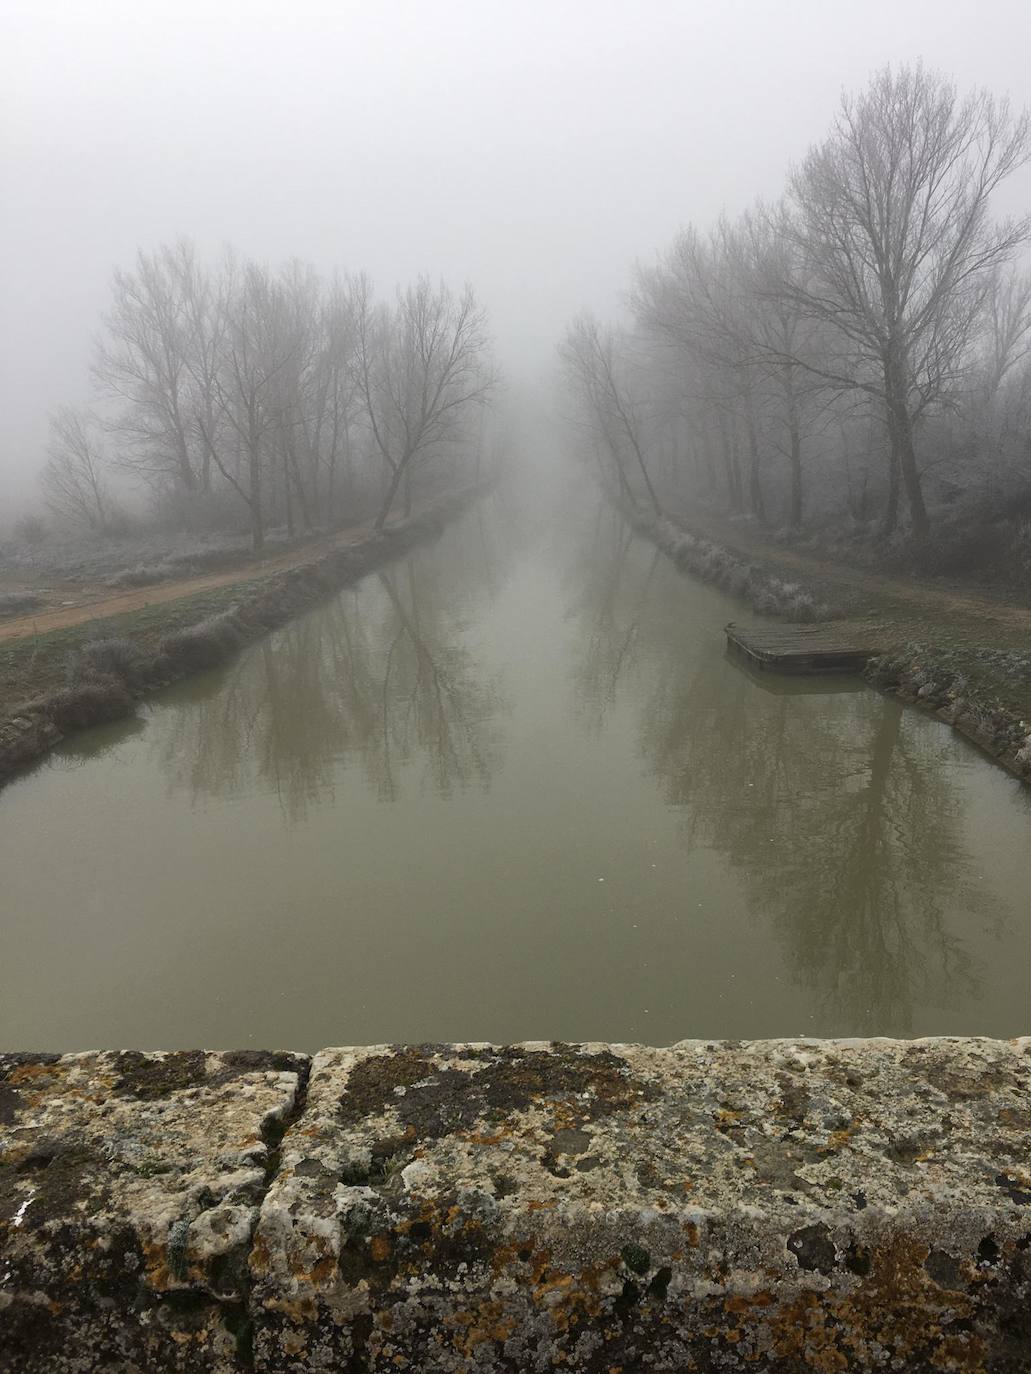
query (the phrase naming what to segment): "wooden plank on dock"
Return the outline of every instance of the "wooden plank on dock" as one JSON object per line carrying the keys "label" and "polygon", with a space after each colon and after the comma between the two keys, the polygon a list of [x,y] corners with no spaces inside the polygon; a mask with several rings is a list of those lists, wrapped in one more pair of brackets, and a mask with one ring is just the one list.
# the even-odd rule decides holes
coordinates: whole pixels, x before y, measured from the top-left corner
{"label": "wooden plank on dock", "polygon": [[796,674],[853,674],[861,672],[868,660],[879,651],[866,640],[862,631],[845,624],[749,626],[739,626],[732,622],[725,627],[728,647],[762,670]]}

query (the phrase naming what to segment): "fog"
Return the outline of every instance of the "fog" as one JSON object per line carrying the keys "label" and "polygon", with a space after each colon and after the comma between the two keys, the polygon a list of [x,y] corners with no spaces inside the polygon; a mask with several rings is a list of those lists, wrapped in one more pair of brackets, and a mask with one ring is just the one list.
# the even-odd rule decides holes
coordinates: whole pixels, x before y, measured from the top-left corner
{"label": "fog", "polygon": [[[8,0],[0,50],[3,75],[2,360],[0,367],[0,469],[7,508],[28,498],[45,455],[48,411],[88,400],[90,341],[107,304],[112,270],[181,233],[208,254],[228,242],[258,260],[307,259],[322,271],[366,269],[384,291],[420,272],[474,285],[488,312],[502,370],[515,385],[536,387],[554,368],[555,343],[568,319],[585,305],[608,317],[618,312],[633,262],[654,252],[687,220],[706,226],[724,209],[734,215],[758,195],[778,196],[786,170],[826,128],[843,87],[859,88],[878,65],[920,58],[966,87],[977,83],[1022,102],[1031,13],[1021,0],[977,6],[936,3],[867,3],[859,13],[817,3],[640,4],[584,3],[299,4],[231,3],[27,3]],[[1028,202],[1026,168],[1001,190],[1001,208]]]}

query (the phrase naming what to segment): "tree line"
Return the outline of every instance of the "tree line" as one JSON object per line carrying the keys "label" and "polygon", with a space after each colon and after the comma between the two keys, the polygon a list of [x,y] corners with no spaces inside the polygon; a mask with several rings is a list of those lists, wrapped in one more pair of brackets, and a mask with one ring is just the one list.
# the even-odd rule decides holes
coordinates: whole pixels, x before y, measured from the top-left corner
{"label": "tree line", "polygon": [[92,361],[95,404],[86,410],[62,409],[51,420],[50,455],[43,476],[44,492],[53,511],[100,533],[110,532],[119,519],[108,476],[119,469],[142,481],[167,517],[179,524],[246,520],[255,550],[261,552],[269,525],[285,525],[289,534],[371,513],[379,529],[400,504],[410,512],[414,485],[449,468],[479,464],[487,405],[496,382],[485,313],[470,286],[459,292],[421,277],[388,300],[379,299],[365,274],[325,281],[308,265],[295,261],[278,271],[228,252],[213,266],[204,262],[191,242],[183,239],[138,255],[134,268],[114,273],[111,301]]}
{"label": "tree line", "polygon": [[1031,157],[1030,117],[981,90],[963,96],[942,76],[920,66],[881,70],[861,94],[844,94],[829,132],[790,173],[780,201],[756,204],[735,220],[724,217],[709,233],[688,225],[653,263],[636,268],[629,292],[632,323],[608,327],[586,313],[571,324],[560,349],[584,453],[623,498],[652,507],[681,508],[700,500],[780,529],[838,519],[873,536],[903,531],[923,541],[949,504],[969,499],[1031,514],[1031,277],[1020,270],[1019,254],[1031,235],[1031,216],[1000,218],[992,214],[994,192]]}

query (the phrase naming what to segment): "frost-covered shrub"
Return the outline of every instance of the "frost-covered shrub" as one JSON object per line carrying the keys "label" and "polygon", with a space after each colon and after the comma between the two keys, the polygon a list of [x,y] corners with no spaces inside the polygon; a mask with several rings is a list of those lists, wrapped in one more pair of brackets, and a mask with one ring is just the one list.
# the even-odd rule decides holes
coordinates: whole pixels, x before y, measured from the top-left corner
{"label": "frost-covered shrub", "polygon": [[37,608],[44,603],[44,598],[36,593],[19,591],[0,594],[0,618],[22,614]]}
{"label": "frost-covered shrub", "polygon": [[123,684],[109,678],[69,686],[52,694],[42,702],[42,711],[62,732],[120,718],[132,713],[135,701]]}
{"label": "frost-covered shrub", "polygon": [[100,678],[113,678],[126,682],[131,681],[139,660],[138,651],[129,639],[117,637],[110,637],[86,643],[70,660],[68,674],[70,683],[77,683]]}
{"label": "frost-covered shrub", "polygon": [[671,558],[678,570],[689,573],[745,599],[758,612],[801,622],[823,621],[835,613],[811,592],[794,582],[786,582],[767,574],[729,549],[679,530],[669,520],[644,518],[638,514],[632,521],[635,528],[648,535],[659,548]]}
{"label": "frost-covered shrub", "polygon": [[192,626],[168,636],[162,641],[161,650],[170,660],[189,668],[215,666],[246,641],[246,632],[234,609],[210,617]]}
{"label": "frost-covered shrub", "polygon": [[47,524],[37,515],[27,514],[17,521],[13,528],[14,537],[29,547],[35,547],[42,543],[48,536]]}
{"label": "frost-covered shrub", "polygon": [[126,568],[106,579],[104,586],[115,589],[133,588],[151,585],[182,575],[183,569],[166,560],[153,564],[139,564],[132,568]]}

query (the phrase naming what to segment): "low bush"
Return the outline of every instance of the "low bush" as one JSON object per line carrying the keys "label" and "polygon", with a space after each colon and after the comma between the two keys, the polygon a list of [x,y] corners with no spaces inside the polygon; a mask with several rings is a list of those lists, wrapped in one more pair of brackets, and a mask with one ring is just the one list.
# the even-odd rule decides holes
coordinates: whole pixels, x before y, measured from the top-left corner
{"label": "low bush", "polygon": [[29,514],[24,516],[17,521],[12,529],[17,540],[30,547],[35,547],[44,541],[48,535],[48,527],[41,517]]}
{"label": "low bush", "polygon": [[218,615],[208,617],[194,625],[166,637],[161,643],[161,651],[172,663],[187,669],[193,669],[214,666],[221,662],[246,641],[246,630],[234,608]]}
{"label": "low bush", "polygon": [[913,545],[909,552],[909,561],[917,571],[933,576],[959,576],[984,570],[999,562],[1002,545],[1009,541],[1001,540],[998,526],[986,524],[971,525],[952,525],[939,530]]}
{"label": "low bush", "polygon": [[167,559],[155,564],[139,564],[132,568],[126,568],[106,579],[104,585],[114,589],[143,587],[171,579],[182,574],[182,569],[174,565]]}
{"label": "low bush", "polygon": [[696,576],[742,598],[756,611],[796,622],[814,622],[827,620],[835,614],[831,607],[818,599],[813,592],[794,582],[786,582],[770,574],[726,548],[682,531],[666,519],[652,520],[638,515],[631,520],[636,528],[650,537],[673,561],[680,570]]}
{"label": "low bush", "polygon": [[132,642],[125,638],[111,637],[88,642],[83,645],[70,661],[68,674],[70,684],[91,681],[100,678],[113,678],[129,684],[133,679],[139,660],[138,651]]}
{"label": "low bush", "polygon": [[41,702],[41,713],[63,732],[125,717],[135,710],[134,699],[123,684],[109,678],[70,686],[50,695]]}
{"label": "low bush", "polygon": [[0,594],[0,618],[22,614],[38,607],[44,604],[44,598],[37,593],[27,592],[11,592]]}

